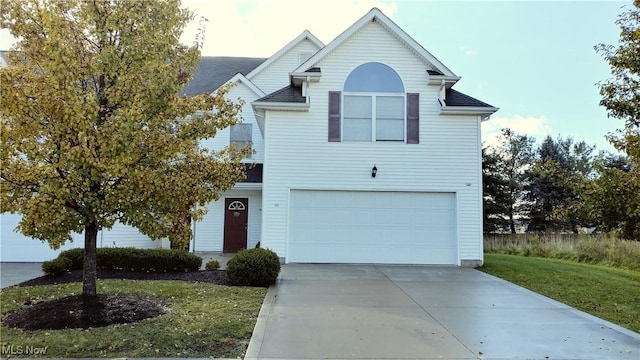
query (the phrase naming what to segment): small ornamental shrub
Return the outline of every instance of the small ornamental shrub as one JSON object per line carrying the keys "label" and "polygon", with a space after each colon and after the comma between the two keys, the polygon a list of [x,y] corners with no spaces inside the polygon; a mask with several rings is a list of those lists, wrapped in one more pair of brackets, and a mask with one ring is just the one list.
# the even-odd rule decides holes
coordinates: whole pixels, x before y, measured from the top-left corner
{"label": "small ornamental shrub", "polygon": [[260,248],[253,248],[255,249],[242,250],[232,257],[227,264],[226,271],[226,278],[230,285],[245,286],[267,287],[272,284],[274,284],[281,269],[280,260],[276,253],[268,249]]}
{"label": "small ornamental shrub", "polygon": [[72,261],[68,258],[63,256],[60,256],[52,260],[43,262],[42,267],[43,272],[49,275],[55,276],[60,275],[68,271],[72,265]]}
{"label": "small ornamental shrub", "polygon": [[[98,248],[96,253],[98,270],[144,271],[151,272],[198,271],[202,264],[202,258],[194,254],[178,250],[162,249],[113,248]],[[82,270],[84,262],[84,249],[80,248],[61,252],[58,258],[65,258],[71,262],[66,270]]]}
{"label": "small ornamental shrub", "polygon": [[219,261],[215,260],[211,260],[207,262],[205,266],[205,269],[210,271],[214,270],[218,270],[220,268],[220,264]]}

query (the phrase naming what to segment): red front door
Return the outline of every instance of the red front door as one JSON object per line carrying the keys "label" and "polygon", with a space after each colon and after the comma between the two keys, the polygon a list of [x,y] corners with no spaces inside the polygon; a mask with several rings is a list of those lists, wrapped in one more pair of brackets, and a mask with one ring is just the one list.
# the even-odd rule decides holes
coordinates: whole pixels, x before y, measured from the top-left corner
{"label": "red front door", "polygon": [[225,203],[224,241],[223,248],[223,252],[236,252],[247,247],[247,236],[248,214],[248,198],[226,198]]}

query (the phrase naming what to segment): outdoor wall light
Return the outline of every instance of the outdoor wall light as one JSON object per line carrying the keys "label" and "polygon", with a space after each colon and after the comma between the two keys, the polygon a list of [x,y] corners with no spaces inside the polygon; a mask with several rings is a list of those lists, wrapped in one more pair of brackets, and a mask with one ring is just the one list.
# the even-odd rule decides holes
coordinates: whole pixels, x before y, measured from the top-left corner
{"label": "outdoor wall light", "polygon": [[372,178],[375,178],[377,174],[378,169],[377,168],[374,163],[374,166],[373,166],[371,174]]}

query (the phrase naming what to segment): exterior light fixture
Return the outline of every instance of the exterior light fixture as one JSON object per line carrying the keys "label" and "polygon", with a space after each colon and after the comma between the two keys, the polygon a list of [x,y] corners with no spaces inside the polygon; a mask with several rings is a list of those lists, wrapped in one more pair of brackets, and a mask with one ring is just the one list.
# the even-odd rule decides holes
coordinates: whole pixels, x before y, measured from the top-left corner
{"label": "exterior light fixture", "polygon": [[374,163],[374,166],[373,166],[371,174],[372,178],[375,178],[377,174],[378,169],[377,168]]}

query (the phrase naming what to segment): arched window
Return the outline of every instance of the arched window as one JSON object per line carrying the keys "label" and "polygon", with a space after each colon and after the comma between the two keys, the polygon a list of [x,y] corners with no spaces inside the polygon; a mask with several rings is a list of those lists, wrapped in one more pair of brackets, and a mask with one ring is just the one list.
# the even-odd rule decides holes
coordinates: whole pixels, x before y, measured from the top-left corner
{"label": "arched window", "polygon": [[357,66],[348,76],[343,86],[342,117],[342,141],[405,141],[405,96],[403,83],[397,72],[387,65],[377,62],[371,62]]}
{"label": "arched window", "polygon": [[369,62],[361,65],[357,67],[350,73],[345,82],[344,87],[344,92],[389,92],[404,93],[404,86],[400,77],[392,68],[384,64],[376,62]]}

